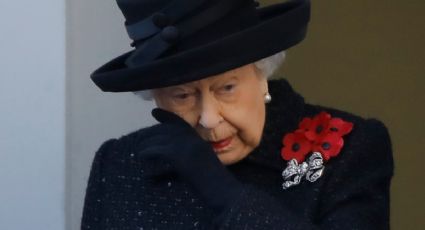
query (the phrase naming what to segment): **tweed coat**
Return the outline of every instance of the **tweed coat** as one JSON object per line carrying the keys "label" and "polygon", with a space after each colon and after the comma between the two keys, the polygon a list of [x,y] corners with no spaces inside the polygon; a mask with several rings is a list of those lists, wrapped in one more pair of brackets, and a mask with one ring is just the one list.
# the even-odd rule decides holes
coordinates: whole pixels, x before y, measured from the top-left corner
{"label": "tweed coat", "polygon": [[[285,229],[289,230],[302,229],[389,229],[389,189],[393,171],[393,162],[390,138],[384,125],[376,119],[365,119],[343,111],[305,103],[303,97],[296,93],[286,80],[274,80],[269,82],[269,89],[274,101],[267,105],[266,121],[261,144],[243,160],[227,167],[246,188],[231,207],[219,217],[222,221],[219,226],[214,226],[211,221],[216,218],[211,211],[185,181],[172,173],[166,173],[156,177],[145,176],[165,166],[159,163],[149,163],[137,160],[138,151],[137,146],[144,128],[117,139],[112,139],[104,143],[96,153],[92,166],[87,188],[81,226],[82,229],[101,229],[105,230],[122,229],[136,230],[145,229]],[[298,185],[285,190],[282,189],[282,171],[286,166],[286,162],[281,158],[282,138],[285,134],[294,131],[303,117],[315,115],[322,111],[326,111],[334,117],[339,117],[354,124],[354,128],[344,139],[344,146],[339,155],[326,162],[323,176],[314,182],[303,181]]]}

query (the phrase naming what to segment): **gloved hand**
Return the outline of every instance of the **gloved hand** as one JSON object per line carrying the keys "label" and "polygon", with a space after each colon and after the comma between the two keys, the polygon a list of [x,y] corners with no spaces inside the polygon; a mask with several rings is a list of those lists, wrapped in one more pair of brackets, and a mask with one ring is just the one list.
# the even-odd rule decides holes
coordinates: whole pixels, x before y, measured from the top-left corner
{"label": "gloved hand", "polygon": [[191,126],[178,116],[170,112],[157,108],[152,111],[152,115],[161,123],[148,129],[148,133],[143,136],[147,137],[142,141],[139,156],[146,159],[160,159],[170,164],[172,170],[176,172],[180,177],[194,188],[200,195],[208,206],[212,208],[218,215],[231,205],[236,199],[242,191],[242,185],[227,169],[220,161],[213,150],[211,145],[202,139]]}

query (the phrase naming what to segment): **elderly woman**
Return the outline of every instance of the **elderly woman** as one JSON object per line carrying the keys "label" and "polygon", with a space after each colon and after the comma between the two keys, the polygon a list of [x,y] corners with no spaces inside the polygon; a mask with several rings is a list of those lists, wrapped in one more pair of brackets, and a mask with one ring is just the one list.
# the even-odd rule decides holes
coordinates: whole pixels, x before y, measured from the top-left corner
{"label": "elderly woman", "polygon": [[304,39],[309,17],[309,0],[294,0],[261,8],[251,0],[179,1],[161,0],[117,0],[126,18],[126,27],[136,49],[113,60],[94,72],[91,78],[102,90],[116,92],[135,92],[145,98],[153,98],[158,106],[151,113],[160,123],[103,143],[95,156],[88,184],[81,229],[331,229],[389,229],[389,189],[393,168],[390,140],[385,126],[376,119],[366,119],[334,109],[307,104],[285,80],[272,80],[268,79],[284,59],[284,51]]}

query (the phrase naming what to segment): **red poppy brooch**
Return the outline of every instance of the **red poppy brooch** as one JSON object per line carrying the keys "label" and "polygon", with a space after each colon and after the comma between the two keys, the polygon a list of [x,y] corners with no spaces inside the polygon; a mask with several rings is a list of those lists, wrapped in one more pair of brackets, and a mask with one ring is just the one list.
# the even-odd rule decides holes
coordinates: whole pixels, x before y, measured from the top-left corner
{"label": "red poppy brooch", "polygon": [[340,152],[344,144],[343,136],[351,132],[353,127],[353,123],[345,121],[340,118],[332,117],[329,113],[321,112],[312,118],[308,117],[304,118],[299,124],[298,129],[291,133],[286,134],[282,139],[283,146],[281,150],[281,155],[284,160],[288,161],[287,167],[283,170],[282,174],[284,181],[282,185],[284,190],[300,183],[303,177],[308,181],[313,182],[320,178],[324,170],[324,162],[326,162],[331,158],[337,156]]}

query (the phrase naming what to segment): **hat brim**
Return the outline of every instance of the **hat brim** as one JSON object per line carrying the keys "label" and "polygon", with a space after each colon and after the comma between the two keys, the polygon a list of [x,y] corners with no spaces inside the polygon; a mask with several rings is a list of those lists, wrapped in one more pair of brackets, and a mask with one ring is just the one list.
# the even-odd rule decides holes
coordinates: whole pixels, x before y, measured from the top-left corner
{"label": "hat brim", "polygon": [[288,2],[278,4],[258,9],[260,22],[254,26],[198,47],[135,67],[128,67],[125,63],[126,59],[135,51],[128,52],[110,61],[92,73],[91,78],[101,90],[111,92],[122,92],[135,91],[158,88],[181,84],[209,77],[259,60],[296,45],[305,38],[310,14],[310,1],[301,1],[300,5],[288,9]]}

